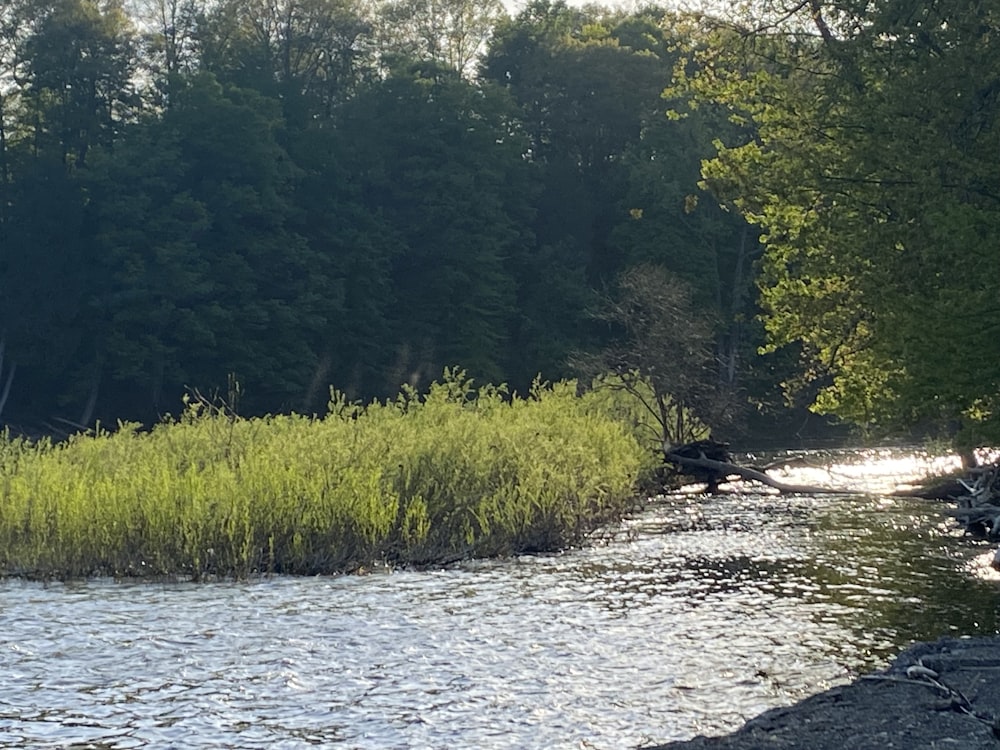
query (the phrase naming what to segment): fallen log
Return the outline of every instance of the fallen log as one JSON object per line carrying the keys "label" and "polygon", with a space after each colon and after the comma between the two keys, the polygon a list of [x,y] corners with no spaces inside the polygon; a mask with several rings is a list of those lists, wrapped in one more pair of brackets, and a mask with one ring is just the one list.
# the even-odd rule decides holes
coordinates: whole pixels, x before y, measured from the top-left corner
{"label": "fallen log", "polygon": [[1000,466],[994,464],[974,468],[968,472],[968,482],[961,478],[954,479],[963,491],[952,494],[946,498],[957,504],[956,508],[945,511],[946,515],[954,518],[963,526],[965,532],[979,538],[985,537],[994,540],[1000,539]]}
{"label": "fallen log", "polygon": [[[731,463],[731,458],[728,451],[729,445],[709,438],[675,446],[664,446],[664,454],[666,461],[681,467],[683,459],[704,459],[709,462]],[[726,473],[712,468],[699,467],[689,463],[682,470],[684,474],[688,475],[700,482],[704,482],[708,485],[704,491],[708,494],[717,494],[719,483],[727,478]]]}
{"label": "fallen log", "polygon": [[994,505],[981,505],[974,507],[962,507],[948,510],[945,514],[955,518],[963,524],[966,532],[978,536],[984,535],[993,540],[1000,538],[1000,506]]}
{"label": "fallen log", "polygon": [[960,480],[961,485],[965,488],[966,494],[958,498],[959,504],[974,507],[979,507],[993,503],[1000,495],[1000,470],[995,464],[978,468],[971,472],[974,477],[974,482],[970,484]]}
{"label": "fallen log", "polygon": [[697,457],[686,456],[676,452],[670,452],[665,455],[668,460],[683,468],[691,468],[711,471],[727,478],[734,475],[745,479],[759,482],[778,490],[783,493],[800,494],[856,494],[850,490],[804,485],[788,484],[780,481],[762,472],[728,462],[714,460],[706,457],[702,454]]}

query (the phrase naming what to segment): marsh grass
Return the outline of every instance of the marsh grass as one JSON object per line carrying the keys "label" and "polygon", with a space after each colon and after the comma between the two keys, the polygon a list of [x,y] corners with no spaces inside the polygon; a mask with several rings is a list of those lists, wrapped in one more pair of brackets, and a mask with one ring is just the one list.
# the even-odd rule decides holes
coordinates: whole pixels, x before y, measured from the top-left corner
{"label": "marsh grass", "polygon": [[424,396],[405,389],[396,400],[361,407],[334,393],[327,416],[319,418],[291,415],[243,419],[228,410],[193,401],[179,419],[168,419],[147,431],[131,424],[74,437],[64,444],[34,443],[8,437],[0,442],[0,574],[52,578],[99,576],[129,577],[240,578],[266,573],[311,574],[345,572],[375,565],[431,565],[461,558],[556,550],[582,543],[595,528],[624,514],[632,506],[637,478],[650,468],[650,458],[624,426],[569,383],[535,387],[526,398],[509,397],[503,388],[474,388],[462,373],[449,373]]}

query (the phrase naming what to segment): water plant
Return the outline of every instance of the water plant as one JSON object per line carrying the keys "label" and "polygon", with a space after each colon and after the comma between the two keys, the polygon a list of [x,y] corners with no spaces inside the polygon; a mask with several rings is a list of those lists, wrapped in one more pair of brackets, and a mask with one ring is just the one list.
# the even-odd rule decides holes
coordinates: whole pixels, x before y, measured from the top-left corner
{"label": "water plant", "polygon": [[281,415],[244,419],[222,405],[214,406],[201,399],[189,400],[182,415],[146,429],[131,423],[78,435],[63,443],[31,442],[5,435],[0,442],[0,574],[60,578],[95,576],[245,577],[265,573],[314,574],[350,571],[373,565],[437,564],[453,559],[555,550],[579,544],[598,526],[623,515],[632,505],[638,476],[649,469],[650,458],[624,425],[577,392],[575,383],[537,384],[525,398],[509,394],[504,387],[477,387],[459,371],[449,372],[424,395],[405,388],[395,400],[359,405],[334,392],[325,416]]}

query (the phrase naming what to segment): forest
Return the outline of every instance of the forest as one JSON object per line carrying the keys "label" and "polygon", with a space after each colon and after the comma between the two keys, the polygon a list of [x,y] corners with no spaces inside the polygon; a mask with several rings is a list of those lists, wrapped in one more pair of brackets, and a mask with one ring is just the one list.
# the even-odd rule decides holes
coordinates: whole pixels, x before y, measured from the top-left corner
{"label": "forest", "polygon": [[125,419],[147,422],[180,410],[184,392],[211,393],[237,381],[246,413],[323,412],[333,385],[354,399],[376,399],[428,385],[448,366],[462,366],[478,383],[503,383],[523,394],[533,381],[605,373],[656,377],[707,424],[800,403],[873,432],[920,431],[978,443],[998,437],[1000,396],[1000,161],[1000,10],[989,2],[812,0],[703,13],[651,6],[627,10],[535,0],[512,13],[497,0],[7,0],[0,9],[0,424],[71,428]]}

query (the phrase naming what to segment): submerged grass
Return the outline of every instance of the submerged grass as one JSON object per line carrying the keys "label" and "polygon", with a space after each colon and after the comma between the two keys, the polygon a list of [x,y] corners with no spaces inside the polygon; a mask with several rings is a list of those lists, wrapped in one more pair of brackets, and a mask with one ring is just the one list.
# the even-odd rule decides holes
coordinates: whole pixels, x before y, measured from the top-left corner
{"label": "submerged grass", "polygon": [[648,452],[590,396],[578,396],[573,382],[535,388],[527,398],[507,397],[502,388],[474,388],[462,374],[447,374],[425,397],[405,389],[395,401],[361,407],[336,396],[323,419],[292,415],[247,419],[194,402],[182,416],[141,432],[135,424],[75,437],[60,445],[9,438],[0,440],[0,575],[50,578],[113,576],[245,577],[265,573],[310,574],[345,572],[376,564],[423,565],[464,558],[561,549],[581,543],[597,526],[622,516],[632,504],[638,475],[650,469]]}

